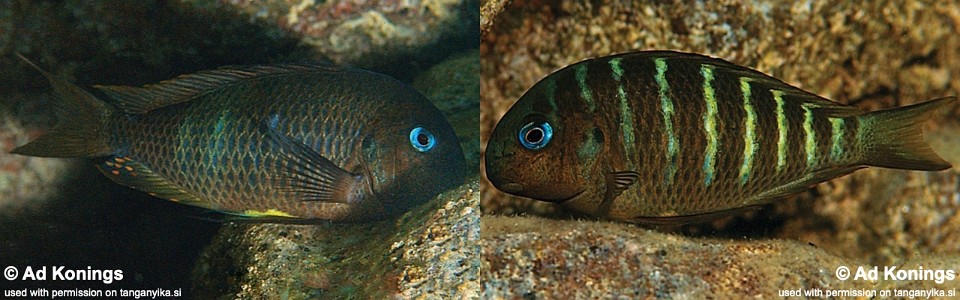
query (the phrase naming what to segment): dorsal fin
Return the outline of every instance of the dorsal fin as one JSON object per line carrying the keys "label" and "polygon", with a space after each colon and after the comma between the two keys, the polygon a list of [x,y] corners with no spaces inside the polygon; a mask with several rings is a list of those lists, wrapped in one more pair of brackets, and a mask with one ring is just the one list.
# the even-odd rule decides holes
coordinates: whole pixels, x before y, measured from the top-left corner
{"label": "dorsal fin", "polygon": [[780,80],[755,70],[735,65],[725,61],[714,59],[708,59],[712,64],[717,66],[721,72],[727,72],[739,77],[749,77],[751,84],[760,84],[764,88],[770,90],[777,90],[782,91],[785,101],[799,101],[807,105],[813,110],[830,117],[848,117],[864,113],[860,109],[854,106],[846,105],[826,99],[817,95],[791,85]]}
{"label": "dorsal fin", "polygon": [[737,77],[746,77],[751,78],[751,84],[761,84],[766,89],[782,91],[786,101],[798,101],[808,104],[811,109],[827,116],[834,117],[848,117],[863,114],[862,110],[854,106],[846,105],[832,101],[796,87],[756,70],[734,64],[725,60],[697,54],[684,53],[669,51],[653,51],[653,55],[657,57],[661,57],[669,59],[683,59],[692,61],[701,64],[711,65],[715,67],[714,72],[724,72]]}
{"label": "dorsal fin", "polygon": [[181,76],[154,84],[150,84],[142,87],[124,86],[94,86],[99,90],[113,98],[116,105],[126,113],[137,114],[142,114],[161,107],[186,102],[210,92],[249,79],[296,73],[329,72],[339,72],[346,69],[334,65],[316,64],[284,64],[282,65],[245,66],[227,66],[214,70],[210,70]]}

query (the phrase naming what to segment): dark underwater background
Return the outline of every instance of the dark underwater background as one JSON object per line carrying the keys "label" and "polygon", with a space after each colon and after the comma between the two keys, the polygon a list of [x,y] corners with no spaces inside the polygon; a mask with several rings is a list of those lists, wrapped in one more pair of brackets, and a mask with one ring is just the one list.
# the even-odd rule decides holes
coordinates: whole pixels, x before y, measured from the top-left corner
{"label": "dark underwater background", "polygon": [[[99,173],[87,159],[51,159],[13,155],[6,152],[44,133],[57,124],[50,87],[40,75],[15,57],[17,52],[52,73],[89,90],[92,85],[142,85],[224,65],[244,65],[289,62],[323,62],[354,66],[384,73],[411,85],[431,99],[454,125],[472,170],[478,169],[479,63],[479,17],[477,1],[435,1],[413,2],[387,1],[238,1],[188,0],[176,1],[0,1],[0,241],[0,265],[33,268],[61,266],[71,269],[123,270],[123,279],[106,285],[99,281],[0,281],[3,290],[41,287],[49,289],[180,289],[189,298],[377,298],[387,295],[444,295],[477,288],[479,247],[457,246],[451,250],[442,246],[477,240],[479,234],[477,182],[445,194],[408,215],[371,224],[321,224],[314,226],[222,223],[216,213],[176,204],[115,184]],[[448,259],[474,278],[444,285],[417,272],[419,266],[433,263],[438,254],[460,251],[460,259]],[[456,233],[431,239],[419,238],[431,225]],[[410,286],[438,284],[432,291]]]}

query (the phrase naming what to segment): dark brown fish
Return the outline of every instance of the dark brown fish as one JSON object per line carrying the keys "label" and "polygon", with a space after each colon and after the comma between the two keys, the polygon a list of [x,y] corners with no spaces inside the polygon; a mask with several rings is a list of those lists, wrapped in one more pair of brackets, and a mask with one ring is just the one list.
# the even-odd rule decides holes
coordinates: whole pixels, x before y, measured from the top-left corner
{"label": "dark brown fish", "polygon": [[92,157],[102,172],[116,182],[176,202],[213,209],[246,218],[284,221],[370,219],[401,213],[462,182],[466,173],[464,157],[453,129],[436,108],[418,92],[387,76],[362,70],[325,65],[297,64],[289,65],[230,67],[183,76],[146,87],[103,86],[96,87],[111,98],[106,103],[72,84],[42,71],[64,103],[64,123],[43,137],[11,151],[18,154],[47,157]]}
{"label": "dark brown fish", "polygon": [[942,170],[952,167],[924,143],[920,124],[933,112],[955,102],[954,96],[905,107],[866,113],[857,108],[833,102],[746,67],[701,55],[666,51],[648,51],[623,54],[587,60],[566,67],[550,75],[528,90],[500,120],[490,138],[485,155],[486,174],[497,189],[516,195],[560,203],[574,210],[612,219],[639,222],[681,222],[692,221],[766,203],[803,191],[811,186],[868,166],[917,170]]}

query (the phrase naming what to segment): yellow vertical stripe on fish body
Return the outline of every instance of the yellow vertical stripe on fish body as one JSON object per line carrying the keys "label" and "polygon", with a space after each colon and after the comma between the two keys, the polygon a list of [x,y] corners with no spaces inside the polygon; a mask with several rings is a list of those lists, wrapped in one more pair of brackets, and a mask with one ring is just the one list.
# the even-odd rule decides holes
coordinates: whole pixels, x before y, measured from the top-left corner
{"label": "yellow vertical stripe on fish body", "polygon": [[786,162],[787,146],[788,126],[786,116],[784,109],[784,103],[782,97],[783,92],[779,90],[771,90],[771,94],[772,94],[776,103],[776,113],[778,134],[777,147],[777,164],[776,168],[778,172],[785,166]]}
{"label": "yellow vertical stripe on fish body", "polygon": [[813,105],[803,103],[802,108],[804,111],[804,117],[803,128],[805,135],[805,148],[807,159],[807,164],[808,168],[814,167],[816,159],[817,144],[815,131],[813,127],[814,117],[812,109]]}
{"label": "yellow vertical stripe on fish body", "polygon": [[665,74],[667,70],[667,66],[665,58],[658,58],[654,60],[657,72],[655,79],[659,89],[659,93],[664,122],[665,135],[668,141],[667,146],[667,163],[665,177],[666,185],[671,185],[677,169],[676,160],[679,149],[679,142],[673,130],[672,116],[674,113],[674,109],[670,95],[669,85],[666,79]]}
{"label": "yellow vertical stripe on fish body", "polygon": [[839,160],[843,154],[843,147],[842,143],[844,136],[844,119],[840,118],[829,118],[830,124],[831,122],[832,133],[831,159],[835,161]]}
{"label": "yellow vertical stripe on fish body", "polygon": [[[623,70],[620,64],[622,58],[615,58],[609,61],[611,67],[613,79],[617,82],[617,89],[620,106],[621,131],[622,131],[625,154],[629,157],[633,157],[635,150],[635,141],[633,119],[633,114],[630,108],[628,100],[621,79],[623,74]],[[626,159],[627,167],[632,169],[632,159]]]}
{"label": "yellow vertical stripe on fish body", "polygon": [[216,170],[222,167],[222,165],[218,160],[224,150],[225,142],[229,137],[224,135],[224,132],[226,125],[231,119],[231,113],[229,109],[224,109],[219,115],[215,124],[213,133],[212,133],[211,137],[214,141],[213,148],[209,150],[208,156],[208,163],[210,163],[210,167]]}
{"label": "yellow vertical stripe on fish body", "polygon": [[556,88],[556,79],[552,76],[548,76],[545,80],[545,89],[544,93],[549,104],[555,113],[558,109],[555,98]]}
{"label": "yellow vertical stripe on fish body", "polygon": [[756,114],[751,102],[751,92],[750,79],[746,77],[740,77],[741,91],[743,98],[743,107],[746,113],[746,117],[744,121],[745,125],[743,162],[739,172],[740,184],[743,185],[748,181],[752,167],[755,153],[757,148],[756,136]]}
{"label": "yellow vertical stripe on fish body", "polygon": [[580,63],[576,68],[575,72],[576,80],[580,89],[582,99],[587,103],[590,112],[595,111],[595,104],[593,100],[593,96],[589,86],[586,81],[587,71],[587,63]]}
{"label": "yellow vertical stripe on fish body", "polygon": [[706,107],[706,111],[703,116],[704,128],[707,144],[705,150],[705,157],[703,169],[704,173],[704,184],[709,186],[712,182],[715,170],[715,163],[718,144],[718,135],[716,126],[717,104],[714,89],[712,85],[713,78],[713,71],[711,66],[707,65],[701,65],[701,73],[704,79],[703,86],[703,94]]}

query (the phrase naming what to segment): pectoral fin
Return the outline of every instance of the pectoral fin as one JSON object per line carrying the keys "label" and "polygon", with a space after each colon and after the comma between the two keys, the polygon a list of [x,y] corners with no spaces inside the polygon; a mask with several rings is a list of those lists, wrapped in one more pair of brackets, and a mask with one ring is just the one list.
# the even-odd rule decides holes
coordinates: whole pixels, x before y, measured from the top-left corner
{"label": "pectoral fin", "polygon": [[270,151],[276,161],[272,164],[273,172],[279,176],[279,189],[289,193],[292,198],[304,201],[318,201],[349,204],[359,201],[354,190],[362,178],[339,167],[335,164],[304,144],[293,139],[277,131],[278,116],[274,115],[263,122],[260,129],[267,136]]}
{"label": "pectoral fin", "polygon": [[619,171],[615,172],[607,173],[606,177],[607,187],[607,191],[605,196],[598,209],[597,214],[600,216],[607,216],[610,208],[615,198],[622,194],[623,191],[627,189],[635,183],[639,177],[639,173],[632,171]]}

